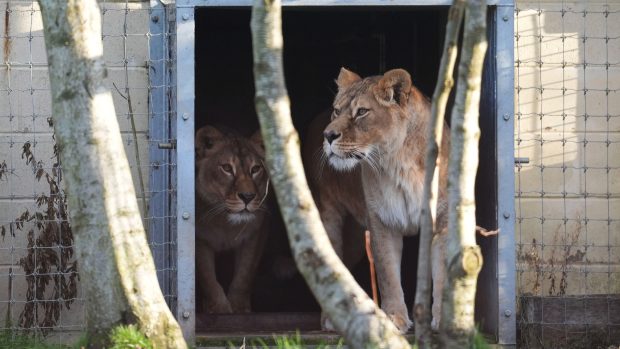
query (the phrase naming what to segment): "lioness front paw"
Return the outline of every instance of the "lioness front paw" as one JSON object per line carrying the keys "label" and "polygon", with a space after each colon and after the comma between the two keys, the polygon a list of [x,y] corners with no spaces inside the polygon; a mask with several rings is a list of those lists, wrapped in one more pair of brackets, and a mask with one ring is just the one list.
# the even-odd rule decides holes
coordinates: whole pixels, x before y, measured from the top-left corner
{"label": "lioness front paw", "polygon": [[229,294],[228,298],[232,309],[232,312],[237,313],[247,313],[251,312],[251,305],[249,297],[250,296],[238,294]]}
{"label": "lioness front paw", "polygon": [[406,333],[412,325],[413,324],[406,313],[405,314],[391,313],[386,313],[392,322],[393,322],[400,332],[402,334]]}
{"label": "lioness front paw", "polygon": [[230,302],[225,297],[215,300],[211,300],[207,301],[206,309],[208,313],[232,313],[232,308]]}

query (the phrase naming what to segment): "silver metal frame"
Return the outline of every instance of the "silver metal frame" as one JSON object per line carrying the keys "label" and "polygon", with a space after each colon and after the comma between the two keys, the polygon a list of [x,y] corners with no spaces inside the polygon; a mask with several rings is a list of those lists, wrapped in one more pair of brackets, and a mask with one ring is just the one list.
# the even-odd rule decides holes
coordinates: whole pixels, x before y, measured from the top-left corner
{"label": "silver metal frame", "polygon": [[183,330],[184,336],[189,343],[194,343],[195,331],[195,229],[194,154],[194,115],[195,85],[194,81],[195,33],[194,8],[176,8],[176,34],[177,96],[176,100],[177,164],[177,254],[178,258],[177,273],[177,317]]}
{"label": "silver metal frame", "polygon": [[[282,0],[282,6],[309,6],[313,7],[344,6],[448,6],[452,4],[453,0]],[[252,0],[177,0],[176,3],[177,8],[192,8],[197,6],[214,7],[223,7],[252,6]],[[511,5],[515,2],[512,0],[487,0],[488,5]]]}
{"label": "silver metal frame", "polygon": [[[176,0],[176,52],[177,74],[177,147],[177,227],[178,239],[177,284],[178,288],[177,315],[187,340],[193,344],[195,335],[195,264],[194,235],[195,231],[194,182],[194,100],[195,96],[194,73],[195,25],[194,21],[195,7],[219,7],[252,6],[252,0]],[[495,42],[497,53],[495,68],[496,82],[496,121],[497,142],[496,147],[498,192],[497,222],[501,232],[498,239],[498,304],[499,302],[497,344],[513,346],[516,342],[514,208],[514,164],[513,85],[514,81],[513,36],[514,0],[489,0],[487,4],[496,6],[495,17],[496,31]],[[284,6],[306,6],[310,7],[331,6],[449,6],[453,0],[282,0]]]}
{"label": "silver metal frame", "polygon": [[[169,166],[158,166],[170,163],[170,152],[160,148],[157,143],[166,141],[170,139],[169,128],[165,126],[170,108],[166,95],[169,84],[167,80],[167,39],[164,35],[167,31],[166,10],[163,4],[156,1],[152,1],[150,13],[149,29],[151,34],[158,38],[149,41],[149,79],[150,83],[149,118],[149,138],[151,142],[149,146],[150,176],[150,187],[152,195],[149,201],[149,208],[148,217],[157,218],[148,227],[149,239],[153,244],[153,255],[160,285],[163,294],[168,296],[174,293],[171,288],[171,281],[166,272],[160,273],[159,271],[171,271],[172,256],[168,247],[172,239],[170,228],[170,203],[171,199],[168,193],[170,179]],[[175,304],[168,304],[173,308]]]}
{"label": "silver metal frame", "polygon": [[496,129],[497,193],[497,220],[500,231],[498,235],[498,312],[498,344],[507,345],[516,345],[516,250],[514,230],[515,221],[514,196],[514,69],[514,2],[498,5],[495,12],[495,43],[496,55],[495,59],[496,93]]}

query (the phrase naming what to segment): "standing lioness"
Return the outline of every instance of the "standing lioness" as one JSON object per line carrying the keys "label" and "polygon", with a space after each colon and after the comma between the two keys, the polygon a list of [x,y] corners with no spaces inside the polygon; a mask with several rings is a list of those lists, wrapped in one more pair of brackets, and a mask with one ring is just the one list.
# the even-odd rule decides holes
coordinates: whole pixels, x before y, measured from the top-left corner
{"label": "standing lioness", "polygon": [[[368,210],[368,223],[372,236],[372,247],[375,258],[382,308],[403,333],[411,326],[402,290],[400,272],[403,236],[416,235],[419,227],[425,167],[424,161],[427,136],[430,118],[430,101],[412,85],[410,74],[401,69],[390,70],[383,75],[363,78],[352,72],[342,68],[337,80],[338,91],[333,104],[332,122],[324,129],[324,151],[331,166],[337,170],[348,171],[361,164],[361,175],[364,200]],[[433,249],[433,326],[437,326],[439,321],[441,294],[445,272],[442,260],[445,234],[434,236]],[[449,132],[445,127],[439,158],[440,163],[439,194],[437,213],[437,231],[444,231],[447,220],[447,169],[449,145]]]}

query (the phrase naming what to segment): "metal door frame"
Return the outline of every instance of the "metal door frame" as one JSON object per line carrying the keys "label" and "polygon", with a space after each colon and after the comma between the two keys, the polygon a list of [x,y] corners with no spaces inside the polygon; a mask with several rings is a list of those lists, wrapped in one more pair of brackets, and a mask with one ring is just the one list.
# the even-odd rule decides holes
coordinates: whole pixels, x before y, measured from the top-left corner
{"label": "metal door frame", "polygon": [[[194,245],[195,223],[194,190],[194,119],[195,83],[194,78],[195,60],[195,7],[251,7],[252,0],[176,0],[176,25],[175,29],[176,47],[174,51],[176,62],[176,79],[177,83],[176,102],[176,123],[176,166],[177,200],[176,204],[177,260],[177,301],[176,314],[187,340],[193,344],[195,335],[195,252]],[[494,300],[497,304],[498,313],[496,317],[498,324],[496,338],[499,345],[516,345],[515,273],[514,204],[514,85],[513,30],[514,0],[489,0],[495,34],[489,45],[496,56],[494,62],[495,85],[491,89],[495,94],[495,115],[497,178],[497,221],[500,232],[497,241],[497,275],[498,299]],[[304,6],[309,7],[342,6],[450,6],[453,0],[283,0],[283,6]]]}

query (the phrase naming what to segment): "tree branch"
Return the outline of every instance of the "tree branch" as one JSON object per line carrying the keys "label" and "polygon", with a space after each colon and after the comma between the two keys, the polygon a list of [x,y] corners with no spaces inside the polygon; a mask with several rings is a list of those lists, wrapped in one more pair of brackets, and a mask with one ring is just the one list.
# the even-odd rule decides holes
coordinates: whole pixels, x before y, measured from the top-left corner
{"label": "tree branch", "polygon": [[410,348],[409,344],[398,332],[397,328],[356,283],[352,276],[337,256],[330,243],[307,185],[302,164],[297,133],[292,124],[289,101],[284,81],[282,58],[283,42],[281,27],[281,4],[279,0],[254,0],[251,23],[253,42],[256,106],[266,150],[266,158],[272,181],[286,226],[292,250],[298,267],[316,298],[338,331],[343,334],[349,346],[356,348],[374,347],[389,348]]}
{"label": "tree branch", "polygon": [[441,341],[445,348],[459,348],[470,347],[475,333],[474,310],[477,277],[482,265],[482,254],[476,242],[475,195],[475,181],[478,164],[478,144],[480,133],[478,122],[480,94],[483,65],[487,47],[486,34],[486,0],[472,0],[467,3],[463,41],[459,69],[457,92],[455,103],[452,113],[451,152],[449,167],[449,212],[447,258],[448,282],[444,290],[441,329]]}
{"label": "tree branch", "polygon": [[429,348],[432,340],[431,333],[431,248],[433,232],[437,229],[435,224],[437,208],[439,179],[439,167],[437,162],[439,149],[438,145],[442,143],[442,139],[445,111],[448,99],[454,82],[453,77],[454,68],[458,51],[458,39],[464,11],[465,0],[455,0],[449,11],[444,44],[444,50],[440,64],[438,78],[432,100],[430,128],[428,132],[425,166],[425,178],[423,196],[423,207],[421,215],[421,223],[415,303],[413,313],[416,325],[415,331],[418,344],[424,348]]}
{"label": "tree branch", "polygon": [[120,323],[137,322],[141,331],[149,337],[157,348],[187,348],[179,327],[166,304],[158,284],[154,264],[140,216],[128,161],[124,149],[110,91],[103,82],[107,74],[103,58],[103,49],[101,41],[101,15],[96,0],[39,0],[43,19],[52,97],[54,131],[63,166],[70,218],[74,233],[87,314],[87,330],[91,348],[105,347],[110,329]]}

